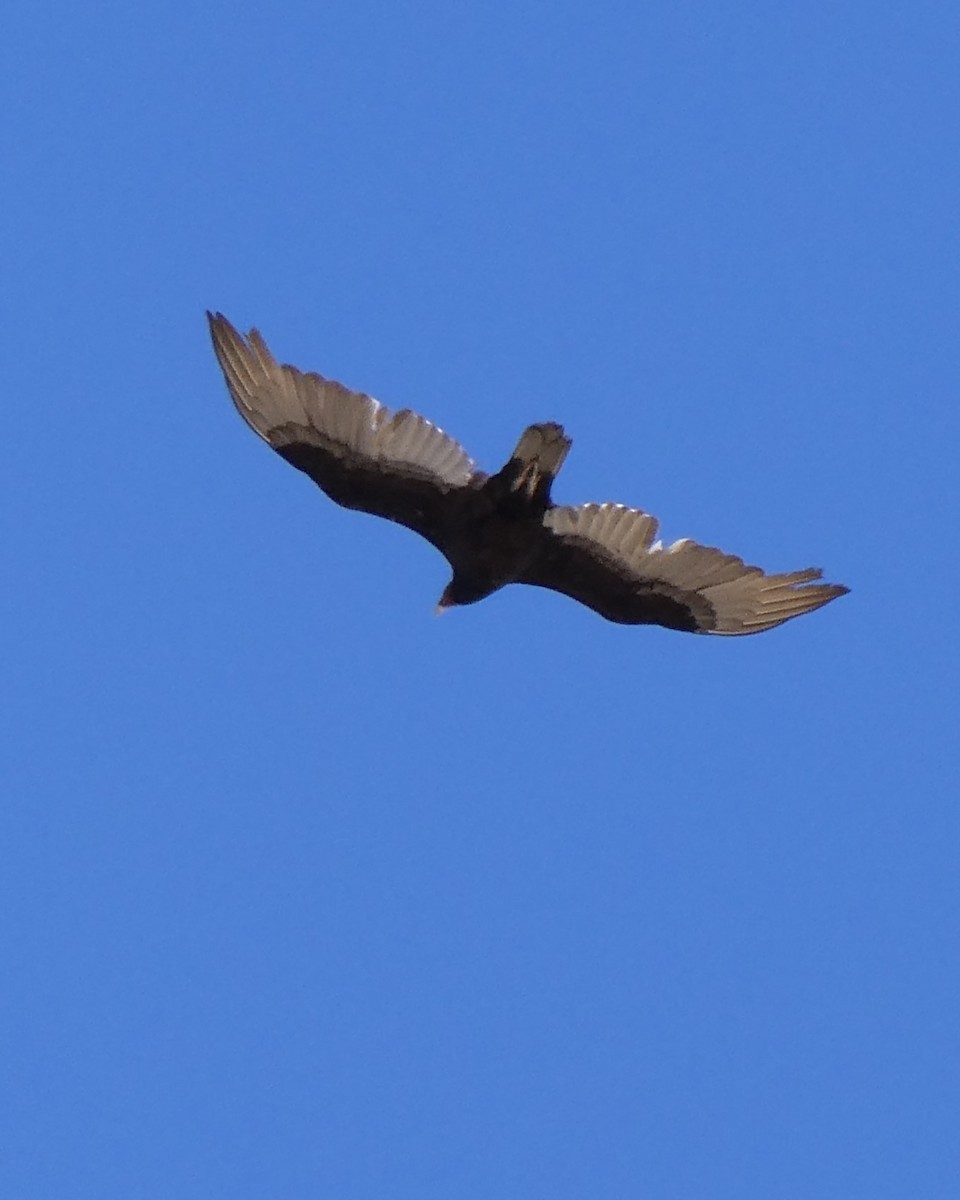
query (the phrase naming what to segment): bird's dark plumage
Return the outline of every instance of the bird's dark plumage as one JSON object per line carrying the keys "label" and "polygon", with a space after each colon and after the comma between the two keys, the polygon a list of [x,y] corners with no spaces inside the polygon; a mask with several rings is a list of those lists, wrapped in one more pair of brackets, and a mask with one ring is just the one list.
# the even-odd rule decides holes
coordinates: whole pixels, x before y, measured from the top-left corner
{"label": "bird's dark plumage", "polygon": [[371,398],[320,376],[277,363],[257,330],[243,338],[221,314],[208,314],[213,344],[235,406],[247,423],[286,460],[307,474],[337,503],[401,523],[428,539],[450,562],[454,574],[441,599],[441,607],[476,602],[509,583],[524,583],[560,591],[617,623],[656,624],[689,632],[740,635],[761,632],[824,605],[849,589],[821,582],[817,568],[770,576],[735,557],[684,539],[666,547],[656,540],[657,520],[648,514],[616,504],[553,505],[549,489],[571,445],[561,426],[550,422],[528,426],[504,468],[491,477],[478,470],[463,448],[428,421],[407,409],[393,413]]}

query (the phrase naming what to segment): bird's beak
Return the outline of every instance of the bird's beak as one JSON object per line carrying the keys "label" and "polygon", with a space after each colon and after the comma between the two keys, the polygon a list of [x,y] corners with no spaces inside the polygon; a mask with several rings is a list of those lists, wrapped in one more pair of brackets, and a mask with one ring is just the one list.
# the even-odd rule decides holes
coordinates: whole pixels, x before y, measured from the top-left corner
{"label": "bird's beak", "polygon": [[443,614],[451,606],[442,601],[435,607],[433,615],[438,616]]}

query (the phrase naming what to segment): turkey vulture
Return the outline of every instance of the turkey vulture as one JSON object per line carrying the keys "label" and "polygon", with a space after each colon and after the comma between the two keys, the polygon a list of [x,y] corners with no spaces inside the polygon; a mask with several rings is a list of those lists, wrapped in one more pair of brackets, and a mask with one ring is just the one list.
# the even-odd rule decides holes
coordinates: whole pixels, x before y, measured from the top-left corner
{"label": "turkey vulture", "polygon": [[234,404],[242,417],[278,454],[311,477],[330,498],[344,506],[387,518],[422,534],[448,559],[454,573],[440,600],[439,609],[476,602],[509,583],[522,583],[557,590],[588,606],[609,620],[625,624],[655,624],[682,631],[728,635],[756,634],[814,610],[848,591],[844,586],[818,583],[822,571],[813,568],[772,576],[724,552],[682,539],[667,547],[655,540],[658,521],[647,513],[617,504],[553,505],[549,491],[572,443],[560,425],[550,422],[529,425],[505,466],[493,476],[480,472],[461,446],[424,418],[407,409],[393,413],[373,399],[319,375],[277,363],[256,329],[243,338],[221,314],[208,314],[213,345]]}

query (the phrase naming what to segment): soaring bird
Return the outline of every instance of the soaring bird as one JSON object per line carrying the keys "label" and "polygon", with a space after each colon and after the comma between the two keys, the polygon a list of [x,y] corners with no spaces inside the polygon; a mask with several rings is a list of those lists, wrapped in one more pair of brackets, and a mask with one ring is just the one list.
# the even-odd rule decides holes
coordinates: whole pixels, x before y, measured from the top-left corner
{"label": "soaring bird", "polygon": [[818,608],[849,591],[845,586],[822,583],[819,568],[770,575],[734,556],[684,538],[666,547],[656,537],[659,522],[651,514],[618,504],[554,505],[550,488],[572,444],[560,425],[549,421],[527,426],[505,466],[493,476],[480,471],[461,446],[429,421],[408,409],[392,412],[371,397],[316,374],[278,363],[255,328],[243,337],[221,314],[208,314],[213,345],[234,404],[248,425],[287,461],[308,475],[336,503],[395,521],[426,538],[447,558],[454,572],[441,597],[438,610],[477,602],[508,584],[521,583],[555,590],[583,603],[610,621],[626,624],[653,624],[687,632],[732,635],[757,634]]}

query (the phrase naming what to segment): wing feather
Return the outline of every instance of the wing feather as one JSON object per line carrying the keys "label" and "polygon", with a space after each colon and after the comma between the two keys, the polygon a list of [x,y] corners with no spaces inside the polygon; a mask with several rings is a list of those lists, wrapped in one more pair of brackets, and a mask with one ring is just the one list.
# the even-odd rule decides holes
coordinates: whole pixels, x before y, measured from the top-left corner
{"label": "wing feather", "polygon": [[213,344],[235,407],[250,427],[283,457],[309,475],[335,502],[396,521],[417,531],[444,551],[445,531],[456,523],[465,492],[474,495],[486,478],[462,447],[430,422],[408,409],[392,412],[370,396],[350,390],[337,382],[277,362],[256,329],[244,337],[220,314],[208,314]]}
{"label": "wing feather", "polygon": [[561,506],[548,509],[543,522],[545,536],[540,552],[518,581],[549,588],[571,596],[613,621],[632,624],[652,623],[695,632],[728,635],[744,635],[763,631],[818,608],[849,590],[843,586],[817,583],[822,573],[814,568],[772,576],[734,556],[683,538],[667,547],[655,540],[658,522],[649,514],[617,504],[589,504],[575,507]]}

